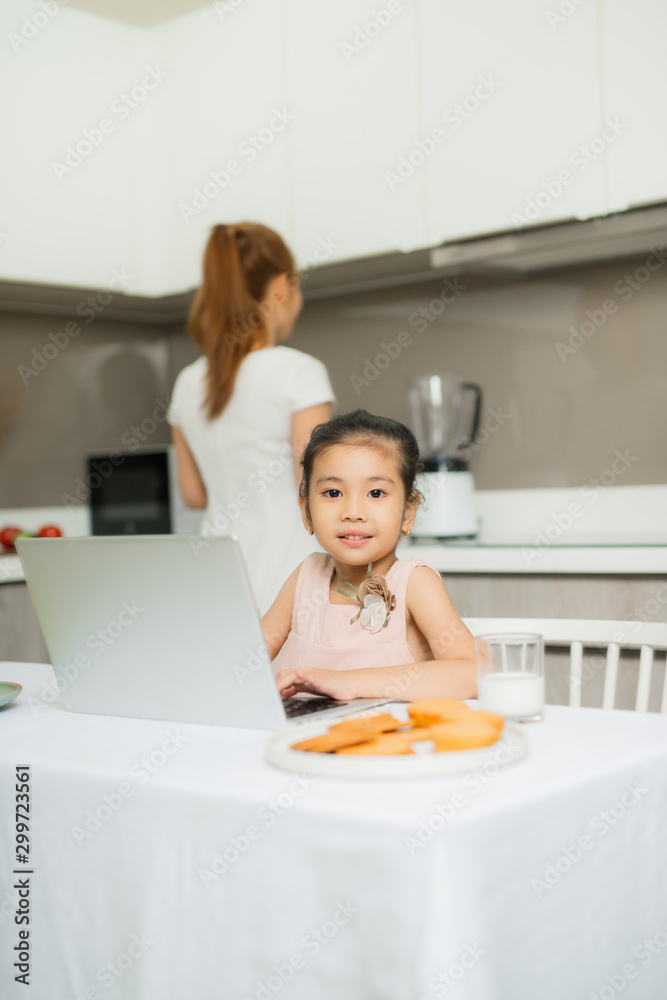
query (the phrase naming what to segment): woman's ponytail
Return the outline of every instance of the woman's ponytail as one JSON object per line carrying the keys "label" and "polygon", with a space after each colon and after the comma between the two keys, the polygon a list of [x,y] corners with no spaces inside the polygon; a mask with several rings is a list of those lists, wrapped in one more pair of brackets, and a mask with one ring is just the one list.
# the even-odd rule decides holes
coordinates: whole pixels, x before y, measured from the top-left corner
{"label": "woman's ponytail", "polygon": [[207,393],[205,403],[209,419],[213,419],[221,413],[232,394],[235,378],[242,361],[250,351],[266,342],[266,318],[272,306],[264,302],[269,281],[280,274],[294,275],[294,262],[291,254],[278,234],[259,224],[241,223],[236,225],[218,225],[213,228],[204,253],[202,283],[196,294],[188,320],[188,332],[209,361]]}

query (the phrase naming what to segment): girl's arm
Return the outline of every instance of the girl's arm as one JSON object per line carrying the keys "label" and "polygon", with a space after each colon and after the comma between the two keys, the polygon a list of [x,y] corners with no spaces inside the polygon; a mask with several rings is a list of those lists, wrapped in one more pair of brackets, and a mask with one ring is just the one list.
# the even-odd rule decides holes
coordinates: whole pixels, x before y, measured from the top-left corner
{"label": "girl's arm", "polygon": [[180,429],[174,426],[172,430],[172,438],[175,448],[179,487],[185,503],[188,507],[199,509],[207,507],[207,496],[206,489],[193,456]]}
{"label": "girl's arm", "polygon": [[265,642],[270,660],[274,659],[282,647],[290,631],[296,583],[302,563],[294,571],[283,585],[273,604],[262,618],[261,623]]}
{"label": "girl's arm", "polygon": [[476,697],[474,639],[455,611],[446,589],[434,571],[426,567],[416,567],[410,577],[407,593],[407,610],[428,642],[436,659],[421,662],[381,668],[363,668],[351,670],[324,670],[313,668],[280,671],[277,676],[278,687],[287,698],[298,691],[326,694],[340,700],[389,697],[396,700],[413,701],[423,698],[442,697],[465,699]]}

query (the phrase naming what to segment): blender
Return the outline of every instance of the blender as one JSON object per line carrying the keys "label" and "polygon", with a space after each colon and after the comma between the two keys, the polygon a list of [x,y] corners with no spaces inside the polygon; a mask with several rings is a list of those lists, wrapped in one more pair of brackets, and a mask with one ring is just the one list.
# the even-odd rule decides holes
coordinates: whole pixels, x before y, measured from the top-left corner
{"label": "blender", "polygon": [[411,428],[416,436],[424,469],[418,478],[418,487],[426,500],[419,509],[412,532],[415,536],[440,538],[475,537],[478,529],[474,497],[474,480],[467,466],[465,452],[474,441],[478,430],[482,398],[481,388],[473,382],[464,382],[451,372],[437,372],[429,375],[416,376],[411,379],[407,397]]}

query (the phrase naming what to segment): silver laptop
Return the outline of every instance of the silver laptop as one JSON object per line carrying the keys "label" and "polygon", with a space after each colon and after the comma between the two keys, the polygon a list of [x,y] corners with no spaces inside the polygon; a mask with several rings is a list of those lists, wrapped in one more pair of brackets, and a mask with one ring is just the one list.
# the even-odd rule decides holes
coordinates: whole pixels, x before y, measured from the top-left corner
{"label": "silver laptop", "polygon": [[385,703],[391,699],[360,699],[345,703],[305,696],[283,701],[277,689],[238,541],[228,536],[205,539],[197,536],[150,535],[146,536],[109,536],[63,539],[18,539],[16,544],[29,590],[66,708],[78,712],[263,729],[278,729],[288,722],[311,720],[315,709],[333,716]]}

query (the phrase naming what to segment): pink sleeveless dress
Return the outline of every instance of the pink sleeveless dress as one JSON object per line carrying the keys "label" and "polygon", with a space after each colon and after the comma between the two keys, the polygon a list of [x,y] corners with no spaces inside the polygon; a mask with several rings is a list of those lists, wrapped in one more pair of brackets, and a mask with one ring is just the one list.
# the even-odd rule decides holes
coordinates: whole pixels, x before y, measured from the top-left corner
{"label": "pink sleeveless dress", "polygon": [[393,666],[416,662],[407,641],[406,626],[406,594],[409,577],[415,567],[429,565],[412,558],[398,559],[384,576],[392,594],[396,595],[396,605],[388,624],[375,633],[363,627],[359,620],[350,626],[350,619],[356,615],[360,605],[330,603],[329,590],[334,568],[333,557],[323,553],[313,553],[304,561],[297,579],[290,632],[279,654],[273,661],[274,671],[310,667],[343,670],[356,668]]}

